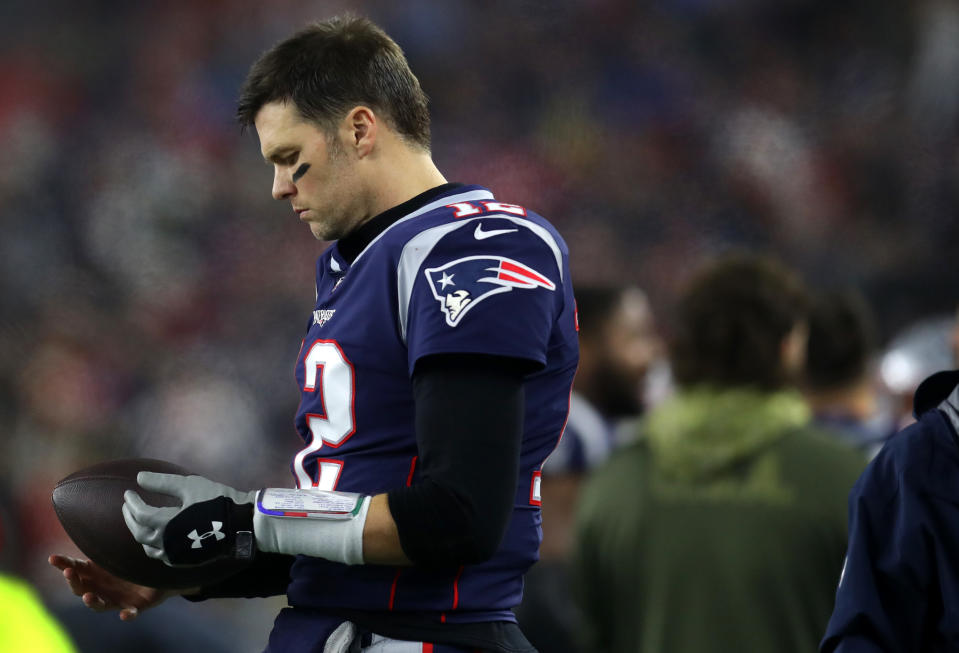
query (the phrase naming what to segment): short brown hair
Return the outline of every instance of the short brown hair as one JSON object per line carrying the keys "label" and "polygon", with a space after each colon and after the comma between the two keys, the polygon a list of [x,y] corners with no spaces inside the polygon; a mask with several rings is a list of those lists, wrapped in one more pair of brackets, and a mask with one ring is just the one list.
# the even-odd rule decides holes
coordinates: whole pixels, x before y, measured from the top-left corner
{"label": "short brown hair", "polygon": [[862,381],[868,372],[870,359],[876,348],[876,327],[873,315],[865,297],[854,288],[842,290],[823,292],[816,296],[811,303],[809,319],[809,339],[804,381],[811,390],[834,390]]}
{"label": "short brown hair", "polygon": [[575,287],[575,295],[580,339],[601,339],[603,329],[622,303],[625,294],[630,287],[625,285],[587,285]]}
{"label": "short brown hair", "polygon": [[430,122],[426,97],[410,68],[402,50],[384,31],[367,19],[348,14],[312,24],[263,53],[252,66],[242,87],[237,109],[237,119],[243,127],[250,127],[263,105],[276,101],[290,101],[304,118],[316,123],[328,133],[352,107],[362,104],[383,113],[393,128],[410,141],[428,150],[430,146]]}
{"label": "short brown hair", "polygon": [[794,273],[773,259],[751,254],[737,253],[725,256],[707,265],[696,275],[680,298],[675,335],[671,350],[673,372],[679,385],[708,384],[721,387],[750,386],[773,391],[789,382],[782,361],[782,343],[790,331],[806,320],[808,299],[804,286]]}

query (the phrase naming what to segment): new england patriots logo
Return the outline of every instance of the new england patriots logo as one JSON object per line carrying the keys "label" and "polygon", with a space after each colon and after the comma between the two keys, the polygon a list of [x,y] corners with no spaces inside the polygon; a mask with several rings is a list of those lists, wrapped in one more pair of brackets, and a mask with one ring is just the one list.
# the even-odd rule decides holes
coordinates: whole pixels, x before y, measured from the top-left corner
{"label": "new england patriots logo", "polygon": [[455,260],[437,268],[427,268],[425,272],[435,299],[439,302],[449,326],[455,327],[470,309],[484,299],[493,295],[510,291],[514,288],[529,289],[540,287],[553,291],[557,286],[543,275],[518,261],[498,256],[471,256]]}

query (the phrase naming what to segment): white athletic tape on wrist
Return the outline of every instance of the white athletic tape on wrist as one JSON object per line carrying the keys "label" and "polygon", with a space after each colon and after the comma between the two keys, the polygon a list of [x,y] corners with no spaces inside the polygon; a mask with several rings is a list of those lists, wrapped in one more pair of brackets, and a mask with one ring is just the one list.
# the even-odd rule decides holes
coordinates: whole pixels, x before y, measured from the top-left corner
{"label": "white athletic tape on wrist", "polygon": [[301,554],[353,565],[363,563],[362,546],[364,526],[371,501],[369,496],[352,493],[305,489],[268,488],[257,492],[254,515],[254,529],[258,549],[262,551],[296,555]]}

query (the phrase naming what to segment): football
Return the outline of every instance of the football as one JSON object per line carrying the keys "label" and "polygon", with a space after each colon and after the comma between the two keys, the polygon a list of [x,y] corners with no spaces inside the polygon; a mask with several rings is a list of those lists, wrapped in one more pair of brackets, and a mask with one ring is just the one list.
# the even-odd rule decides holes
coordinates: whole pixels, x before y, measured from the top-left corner
{"label": "football", "polygon": [[178,500],[170,496],[144,490],[136,482],[137,472],[146,471],[186,475],[190,472],[172,463],[150,459],[122,459],[102,463],[77,471],[58,482],[53,491],[52,500],[58,519],[73,542],[90,559],[117,577],[142,585],[164,589],[181,589],[209,584],[225,578],[242,569],[245,563],[234,560],[222,560],[199,566],[174,568],[146,555],[141,545],[135,540],[125,524],[121,511],[124,491],[133,489],[149,504],[156,506],[178,506]]}

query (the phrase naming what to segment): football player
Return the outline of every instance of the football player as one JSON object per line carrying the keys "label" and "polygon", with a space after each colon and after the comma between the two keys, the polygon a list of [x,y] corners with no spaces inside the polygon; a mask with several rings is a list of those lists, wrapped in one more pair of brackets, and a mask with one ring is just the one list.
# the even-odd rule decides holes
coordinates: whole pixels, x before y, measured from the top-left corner
{"label": "football player", "polygon": [[[196,565],[225,555],[250,561],[245,571],[220,583],[186,591],[188,599],[287,594],[289,605],[276,619],[267,651],[531,651],[510,610],[521,598],[523,573],[536,560],[540,540],[539,469],[563,431],[578,351],[566,244],[548,221],[524,207],[499,201],[487,188],[447,182],[431,159],[427,100],[397,44],[367,19],[346,16],[311,25],[264,53],[249,71],[238,106],[239,123],[256,128],[263,157],[273,167],[273,198],[287,202],[318,239],[335,241],[316,261],[316,303],[306,314],[305,334],[294,371],[302,399],[294,421],[304,444],[291,463],[296,487],[243,492],[203,478],[140,473],[140,486],[179,497],[180,508],[157,508],[129,491],[122,509],[128,526],[147,554],[171,565]],[[73,590],[93,609],[119,609],[127,620],[170,594],[124,583],[91,563],[54,556]]]}

